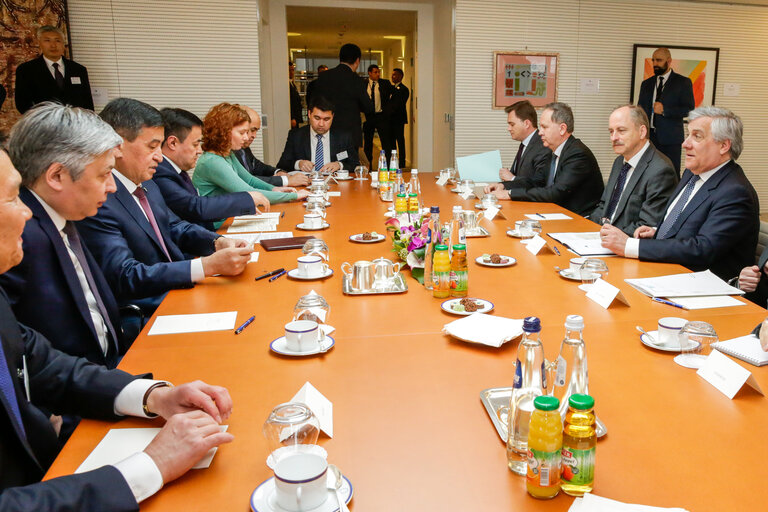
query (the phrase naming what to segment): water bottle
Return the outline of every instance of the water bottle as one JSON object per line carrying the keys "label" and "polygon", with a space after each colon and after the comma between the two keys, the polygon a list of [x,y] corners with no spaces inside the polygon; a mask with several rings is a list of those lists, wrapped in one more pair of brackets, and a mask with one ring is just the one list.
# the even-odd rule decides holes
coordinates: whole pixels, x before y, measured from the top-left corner
{"label": "water bottle", "polygon": [[559,412],[564,419],[568,410],[570,396],[574,394],[588,394],[588,371],[586,349],[582,334],[584,326],[583,318],[578,315],[570,315],[566,317],[565,328],[565,336],[561,344],[560,353],[555,363],[554,368],[555,373],[553,385],[553,395],[560,400]]}
{"label": "water bottle", "polygon": [[389,181],[389,170],[387,164],[385,151],[381,149],[378,162],[378,169],[379,173],[377,180],[382,183]]}
{"label": "water bottle", "polygon": [[432,274],[434,247],[440,243],[440,235],[439,206],[432,206],[430,210],[428,240],[425,249],[424,287],[428,290],[433,290],[433,281]]}
{"label": "water bottle", "polygon": [[413,194],[417,194],[418,202],[419,213],[421,213],[422,203],[421,191],[420,186],[419,178],[417,169],[411,169],[411,178],[409,184],[409,193]]}
{"label": "water bottle", "polygon": [[394,180],[394,195],[402,194],[406,194],[406,188],[403,176],[402,170],[398,169],[397,168]]}
{"label": "water bottle", "polygon": [[524,321],[523,328],[524,334],[518,348],[514,380],[508,415],[508,434],[506,450],[509,469],[520,476],[525,475],[527,471],[527,447],[530,417],[534,407],[533,401],[537,397],[545,394],[547,387],[546,372],[543,348],[540,339],[541,324],[538,317],[526,317]]}
{"label": "water bottle", "polygon": [[451,257],[453,253],[453,245],[458,244],[462,244],[466,246],[466,238],[464,224],[462,214],[463,208],[459,205],[453,206],[452,215],[449,245]]}
{"label": "water bottle", "polygon": [[383,149],[380,153],[379,162],[379,193],[382,201],[393,201],[393,191],[390,173],[387,167],[386,155]]}
{"label": "water bottle", "polygon": [[390,173],[395,173],[399,168],[399,163],[397,151],[398,150],[394,149],[391,152],[390,162],[389,163],[389,167]]}

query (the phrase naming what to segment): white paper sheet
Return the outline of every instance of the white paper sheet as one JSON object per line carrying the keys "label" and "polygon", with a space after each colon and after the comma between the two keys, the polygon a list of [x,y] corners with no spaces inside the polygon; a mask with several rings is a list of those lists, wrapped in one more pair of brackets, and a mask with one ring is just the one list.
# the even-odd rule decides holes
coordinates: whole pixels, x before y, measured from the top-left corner
{"label": "white paper sheet", "polygon": [[201,332],[225,330],[234,330],[237,315],[237,311],[197,314],[169,315],[158,316],[149,331],[147,335],[155,335],[185,333]]}
{"label": "white paper sheet", "polygon": [[537,220],[569,220],[573,218],[565,214],[559,213],[548,213],[550,214],[542,213],[536,213],[532,214],[524,214],[528,219]]}
{"label": "white paper sheet", "polygon": [[756,366],[763,366],[768,364],[768,352],[763,351],[758,337],[751,334],[749,335],[714,343],[710,346],[713,348]]}
{"label": "white paper sheet", "polygon": [[327,197],[340,197],[341,195],[341,191],[330,191],[327,193]]}
{"label": "white paper sheet", "polygon": [[481,313],[472,314],[444,325],[443,332],[464,341],[498,347],[522,334],[523,320],[512,319]]}
{"label": "white paper sheet", "polygon": [[615,254],[610,250],[601,246],[600,232],[577,232],[575,233],[548,233],[549,236],[567,247],[580,256],[591,256],[610,255]]}
{"label": "white paper sheet", "polygon": [[306,382],[299,391],[290,401],[302,403],[309,407],[318,419],[322,431],[326,433],[329,437],[333,437],[333,404],[313,386],[310,382]]}
{"label": "white paper sheet", "polygon": [[744,306],[747,304],[733,297],[727,296],[703,296],[701,297],[678,297],[670,300],[676,303],[680,304],[684,309],[691,310],[737,306]]}
{"label": "white paper sheet", "polygon": [[682,297],[695,297],[729,295],[742,295],[744,292],[728,284],[710,271],[706,270],[701,272],[685,273],[649,278],[625,279],[626,282],[641,292],[651,297],[667,297],[671,298]]}
{"label": "white paper sheet", "polygon": [[248,233],[238,234],[235,238],[246,241],[246,243],[253,244],[259,243],[262,240],[273,239],[286,238],[290,238],[294,236],[292,232],[288,232]]}
{"label": "white paper sheet", "polygon": [[258,262],[260,253],[256,251],[255,251],[251,253],[250,258],[248,263],[251,263]]}
{"label": "white paper sheet", "polygon": [[269,219],[274,219],[279,221],[281,217],[282,213],[280,212],[265,212],[258,214],[237,216],[233,218],[233,222],[241,220]]}
{"label": "white paper sheet", "polygon": [[687,512],[686,509],[678,508],[666,508],[633,504],[628,504],[606,498],[600,497],[591,493],[587,493],[581,498],[576,498],[570,507],[569,512]]}
{"label": "white paper sheet", "polygon": [[270,231],[276,231],[280,219],[266,218],[255,218],[257,219],[237,220],[233,221],[226,233],[240,233]]}

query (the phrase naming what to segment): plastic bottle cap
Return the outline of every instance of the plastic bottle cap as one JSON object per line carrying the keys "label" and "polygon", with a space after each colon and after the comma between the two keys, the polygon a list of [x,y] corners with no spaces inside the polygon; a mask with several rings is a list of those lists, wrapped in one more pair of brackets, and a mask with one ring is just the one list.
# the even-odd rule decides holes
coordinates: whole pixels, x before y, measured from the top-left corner
{"label": "plastic bottle cap", "polygon": [[397,195],[398,199],[400,197],[404,198],[407,196],[403,193],[398,193]]}
{"label": "plastic bottle cap", "polygon": [[414,193],[410,193],[409,196],[410,197],[418,197],[418,194]]}
{"label": "plastic bottle cap", "polygon": [[552,396],[544,395],[546,396],[539,396],[534,399],[534,405],[536,409],[544,411],[553,411],[558,409],[559,405],[559,401],[556,397]]}
{"label": "plastic bottle cap", "polygon": [[462,206],[460,205],[457,205],[453,206],[453,211],[462,211]]}
{"label": "plastic bottle cap", "polygon": [[569,406],[579,410],[586,410],[594,408],[595,401],[593,397],[589,395],[583,394],[573,394],[569,399]]}
{"label": "plastic bottle cap", "polygon": [[435,247],[435,250],[442,251],[446,251],[448,250],[448,246],[443,244],[440,244]]}
{"label": "plastic bottle cap", "polygon": [[431,206],[430,209],[430,213],[439,213],[440,211],[440,210],[439,206]]}
{"label": "plastic bottle cap", "polygon": [[533,317],[525,317],[523,325],[523,330],[530,333],[541,332],[541,327],[540,318],[531,316]]}
{"label": "plastic bottle cap", "polygon": [[566,329],[571,330],[578,330],[580,331],[584,329],[584,321],[582,316],[578,315],[568,315],[566,319],[565,325]]}
{"label": "plastic bottle cap", "polygon": [[462,251],[466,250],[466,245],[464,244],[457,244],[453,245],[453,250],[456,251]]}

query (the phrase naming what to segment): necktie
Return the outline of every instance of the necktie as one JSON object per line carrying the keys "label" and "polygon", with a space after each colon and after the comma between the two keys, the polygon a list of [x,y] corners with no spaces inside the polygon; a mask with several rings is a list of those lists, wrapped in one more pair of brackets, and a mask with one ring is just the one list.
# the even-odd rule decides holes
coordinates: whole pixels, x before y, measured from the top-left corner
{"label": "necktie", "polygon": [[604,216],[612,220],[613,215],[623,191],[627,175],[632,166],[626,161],[620,171],[615,187],[613,191],[606,211]]}
{"label": "necktie", "polygon": [[375,99],[375,93],[376,83],[375,81],[371,83],[371,92],[370,94],[372,102],[374,106],[374,112],[378,111]]}
{"label": "necktie", "polygon": [[157,223],[152,211],[151,207],[147,199],[145,190],[140,186],[132,193],[137,197],[142,208],[147,217],[150,224],[153,229],[166,257],[167,257],[168,261],[172,261]]}
{"label": "necktie", "polygon": [[656,97],[655,101],[660,102],[662,101],[663,91],[664,77],[660,75],[656,91]]}
{"label": "necktie", "polygon": [[116,343],[117,336],[97,287],[83,250],[80,238],[74,223],[67,221],[63,230],[67,237],[70,248],[75,255],[79,263],[91,292],[95,299],[101,316],[112,340]]}
{"label": "necktie", "polygon": [[53,63],[52,65],[54,69],[54,77],[56,82],[59,89],[64,89],[65,85],[65,82],[64,77],[61,72],[59,68],[59,64],[57,63]]}
{"label": "necktie", "polygon": [[520,162],[525,146],[523,143],[520,143],[514,161],[511,171],[513,175],[517,175],[518,170],[520,163]]}
{"label": "necktie", "polygon": [[553,154],[550,167],[549,174],[547,181],[546,186],[551,186],[554,184],[555,174],[558,159],[557,155]]}
{"label": "necktie", "polygon": [[186,171],[182,171],[179,175],[186,188],[191,192],[192,192],[196,195],[197,195],[197,191],[193,184],[191,179]]}
{"label": "necktie", "polygon": [[8,403],[12,416],[12,420],[16,422],[25,438],[26,434],[23,424],[13,382],[13,378],[9,369],[5,354],[0,342],[0,393]]}
{"label": "necktie", "polygon": [[316,135],[317,141],[315,155],[315,171],[319,173],[323,166],[324,158],[324,151],[323,146],[322,135],[318,134]]}
{"label": "necktie", "polygon": [[245,150],[241,150],[238,152],[240,161],[245,169],[246,171],[250,172],[250,171],[247,160],[247,156],[245,152]]}
{"label": "necktie", "polygon": [[658,229],[657,239],[665,239],[669,233],[681,214],[691,194],[696,183],[700,178],[695,174],[686,185],[674,207]]}

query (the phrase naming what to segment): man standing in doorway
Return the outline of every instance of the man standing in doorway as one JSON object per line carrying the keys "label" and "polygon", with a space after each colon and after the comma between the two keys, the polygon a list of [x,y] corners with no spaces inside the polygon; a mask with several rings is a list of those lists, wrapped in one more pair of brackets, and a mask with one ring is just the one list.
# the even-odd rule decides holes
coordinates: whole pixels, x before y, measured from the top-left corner
{"label": "man standing in doorway", "polygon": [[[318,79],[315,79],[308,83],[307,86],[305,97],[306,104],[309,105],[311,101],[312,95]],[[328,66],[324,64],[320,64],[317,69],[317,76],[319,77],[320,74],[328,70]]]}
{"label": "man standing in doorway", "polygon": [[301,97],[294,82],[295,70],[295,63],[289,60],[289,75],[290,97],[291,130],[297,128],[303,123],[302,102]]}
{"label": "man standing in doorway", "polygon": [[381,72],[379,66],[375,64],[371,64],[368,68],[368,78],[365,82],[366,92],[374,106],[373,112],[366,114],[366,120],[363,126],[364,144],[364,153],[369,162],[373,162],[372,157],[374,131],[378,132],[382,149],[386,152],[388,162],[393,146],[390,141],[389,118],[389,114],[387,107],[392,88],[392,86],[388,80],[380,78]]}
{"label": "man standing in doorway", "polygon": [[409,89],[402,83],[404,73],[402,69],[394,67],[391,77],[393,87],[389,101],[387,105],[389,114],[391,141],[392,148],[398,150],[399,159],[401,166],[405,166],[406,162],[406,153],[404,133],[404,126],[408,123],[407,108],[407,103],[410,93]]}

